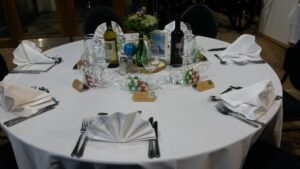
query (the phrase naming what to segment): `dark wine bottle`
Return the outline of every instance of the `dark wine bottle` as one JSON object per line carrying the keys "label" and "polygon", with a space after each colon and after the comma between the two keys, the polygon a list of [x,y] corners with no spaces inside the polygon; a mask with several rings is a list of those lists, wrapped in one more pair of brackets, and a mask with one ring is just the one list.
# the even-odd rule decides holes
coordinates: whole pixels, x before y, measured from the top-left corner
{"label": "dark wine bottle", "polygon": [[113,30],[112,28],[111,21],[107,15],[106,19],[106,23],[107,29],[104,34],[105,48],[106,53],[106,57],[109,63],[108,67],[110,68],[114,68],[119,66],[119,63],[117,51],[117,47],[116,34]]}
{"label": "dark wine bottle", "polygon": [[171,36],[171,59],[170,64],[173,65],[181,65],[182,63],[182,59],[184,43],[184,34],[182,30],[181,31],[180,23],[180,19],[178,16],[175,21],[175,29],[172,31]]}

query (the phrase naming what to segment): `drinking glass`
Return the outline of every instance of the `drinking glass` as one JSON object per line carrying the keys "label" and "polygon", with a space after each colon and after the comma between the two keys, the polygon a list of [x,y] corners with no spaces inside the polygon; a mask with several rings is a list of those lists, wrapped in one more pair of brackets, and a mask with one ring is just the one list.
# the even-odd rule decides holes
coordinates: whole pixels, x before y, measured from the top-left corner
{"label": "drinking glass", "polygon": [[99,39],[94,39],[94,43],[93,50],[95,60],[93,65],[90,66],[94,68],[91,70],[98,71],[94,73],[96,80],[96,86],[99,87],[106,87],[110,85],[110,81],[108,77],[109,76],[106,71],[106,69],[108,65],[107,59],[105,51],[104,39],[98,38]]}
{"label": "drinking glass", "polygon": [[94,62],[94,59],[92,55],[95,42],[94,39],[94,34],[88,34],[84,36],[84,48],[82,56],[81,55],[82,65],[80,66],[85,66],[89,64]]}
{"label": "drinking glass", "polygon": [[171,83],[176,85],[180,85],[184,84],[184,80],[185,66],[184,66],[180,64],[176,65],[176,64],[174,65],[170,65],[169,70],[170,79]]}
{"label": "drinking glass", "polygon": [[146,57],[142,59],[142,63],[144,68],[150,74],[147,74],[147,78],[148,77],[146,81],[147,81],[149,89],[152,90],[156,90],[159,86],[158,87],[159,82],[158,81],[154,79],[154,74],[158,67],[159,67],[160,63],[159,57],[157,56],[151,55],[148,57]]}
{"label": "drinking glass", "polygon": [[192,32],[191,25],[189,23],[185,23],[187,28],[187,30],[184,35],[184,53],[182,57],[183,63],[185,65],[189,65],[193,63],[193,52],[196,46],[195,37],[196,36],[192,34]]}

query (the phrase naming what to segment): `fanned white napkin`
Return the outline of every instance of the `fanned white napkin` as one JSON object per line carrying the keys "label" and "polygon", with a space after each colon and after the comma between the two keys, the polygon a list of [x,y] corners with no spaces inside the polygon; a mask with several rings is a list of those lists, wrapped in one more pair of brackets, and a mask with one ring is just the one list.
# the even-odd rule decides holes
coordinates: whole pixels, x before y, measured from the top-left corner
{"label": "fanned white napkin", "polygon": [[269,109],[273,102],[276,96],[274,87],[271,81],[269,80],[263,80],[247,87],[243,88],[239,90],[236,90],[220,95],[220,97],[231,110],[242,113],[243,114],[249,119],[255,120],[262,116]]}
{"label": "fanned white napkin", "polygon": [[245,61],[253,61],[262,60],[260,54],[262,49],[255,41],[255,37],[252,35],[245,34],[243,35],[242,35],[236,40],[225,50],[219,54],[220,58],[221,58],[226,61],[230,61],[229,60],[240,62]]}
{"label": "fanned white napkin", "polygon": [[149,122],[141,118],[140,114],[137,112],[127,114],[119,112],[106,116],[99,117],[90,124],[87,129],[86,133],[89,138],[93,140],[109,142],[120,142],[141,141],[146,140],[155,139],[155,132],[153,128]]}
{"label": "fanned white napkin", "polygon": [[[106,23],[103,23],[99,25],[96,29],[94,35],[95,38],[103,38],[103,36],[106,30],[107,30]],[[114,32],[118,35],[124,35],[122,31],[122,28],[118,25],[119,24],[113,21],[111,21],[112,25],[112,28]]]}
{"label": "fanned white napkin", "polygon": [[[171,34],[171,33],[175,28],[175,21],[170,22],[169,24],[165,25],[164,30],[166,32],[169,34]],[[186,24],[183,22],[181,22],[180,26],[182,31],[183,31],[184,34],[188,34],[189,32],[189,31]]]}
{"label": "fanned white napkin", "polygon": [[53,104],[55,103],[52,99],[52,97],[46,92],[31,88],[29,88],[11,83],[3,81],[1,82],[0,83],[0,104],[3,109],[7,111],[11,112],[17,116],[27,117],[37,112],[38,110]]}
{"label": "fanned white napkin", "polygon": [[14,63],[19,66],[24,66],[32,64],[54,64],[55,60],[51,59],[47,57],[43,54],[41,53],[41,49],[36,46],[35,43],[32,42],[27,40],[23,40],[19,45],[14,51],[13,53],[14,57],[13,63]]}

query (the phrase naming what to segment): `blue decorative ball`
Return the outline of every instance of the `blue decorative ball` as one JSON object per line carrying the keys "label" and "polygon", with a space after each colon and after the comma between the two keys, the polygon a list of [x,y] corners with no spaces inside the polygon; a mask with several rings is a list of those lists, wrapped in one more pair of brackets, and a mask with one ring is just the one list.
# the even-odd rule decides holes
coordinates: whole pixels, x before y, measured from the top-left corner
{"label": "blue decorative ball", "polygon": [[136,51],[136,45],[133,43],[128,43],[124,45],[124,49],[123,49],[125,54],[130,57],[134,55]]}

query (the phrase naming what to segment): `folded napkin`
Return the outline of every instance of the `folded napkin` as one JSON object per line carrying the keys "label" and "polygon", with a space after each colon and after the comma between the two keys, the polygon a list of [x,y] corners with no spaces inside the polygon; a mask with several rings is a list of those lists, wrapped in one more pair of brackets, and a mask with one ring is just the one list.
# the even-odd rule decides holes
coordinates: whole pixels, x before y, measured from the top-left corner
{"label": "folded napkin", "polygon": [[260,56],[260,54],[262,49],[255,41],[255,37],[251,35],[245,34],[243,35],[242,35],[236,40],[225,50],[219,54],[220,58],[224,60],[229,61],[230,60],[239,62],[246,61],[253,61],[262,60]]}
{"label": "folded napkin", "polygon": [[99,117],[90,124],[87,129],[86,133],[89,138],[93,140],[109,142],[122,142],[139,141],[146,140],[155,139],[155,132],[153,128],[149,122],[141,118],[140,114],[137,112],[127,114],[118,112],[107,116],[103,116]]}
{"label": "folded napkin", "polygon": [[[175,28],[175,21],[170,22],[169,24],[165,25],[164,30],[166,32],[169,34],[171,34],[171,33]],[[181,29],[185,35],[191,33],[187,26],[184,22],[180,22],[182,23],[180,25]]]}
{"label": "folded napkin", "polygon": [[[99,39],[103,38],[105,31],[107,30],[106,23],[103,23],[99,25],[96,29],[94,35],[95,38],[101,38]],[[112,25],[112,28],[114,32],[118,35],[124,35],[122,31],[122,28],[118,25],[119,24],[113,21],[111,21]]]}
{"label": "folded napkin", "polygon": [[11,83],[3,81],[1,82],[0,83],[0,104],[3,109],[7,111],[11,112],[17,116],[27,117],[37,112],[41,109],[50,105],[52,105],[56,103],[53,101],[51,96],[47,93],[46,92],[31,88],[29,88],[21,86]]}
{"label": "folded napkin", "polygon": [[13,62],[14,63],[19,66],[25,66],[33,64],[54,64],[55,62],[56,61],[47,57],[43,54],[41,53],[41,49],[36,46],[35,43],[32,42],[27,40],[23,40],[19,45],[14,51],[13,53],[14,57]]}
{"label": "folded napkin", "polygon": [[227,107],[234,111],[244,114],[248,119],[255,120],[262,116],[269,109],[273,102],[276,96],[273,84],[270,80],[264,80],[250,86],[237,90],[232,91],[227,93],[221,94],[220,97],[225,103]]}

